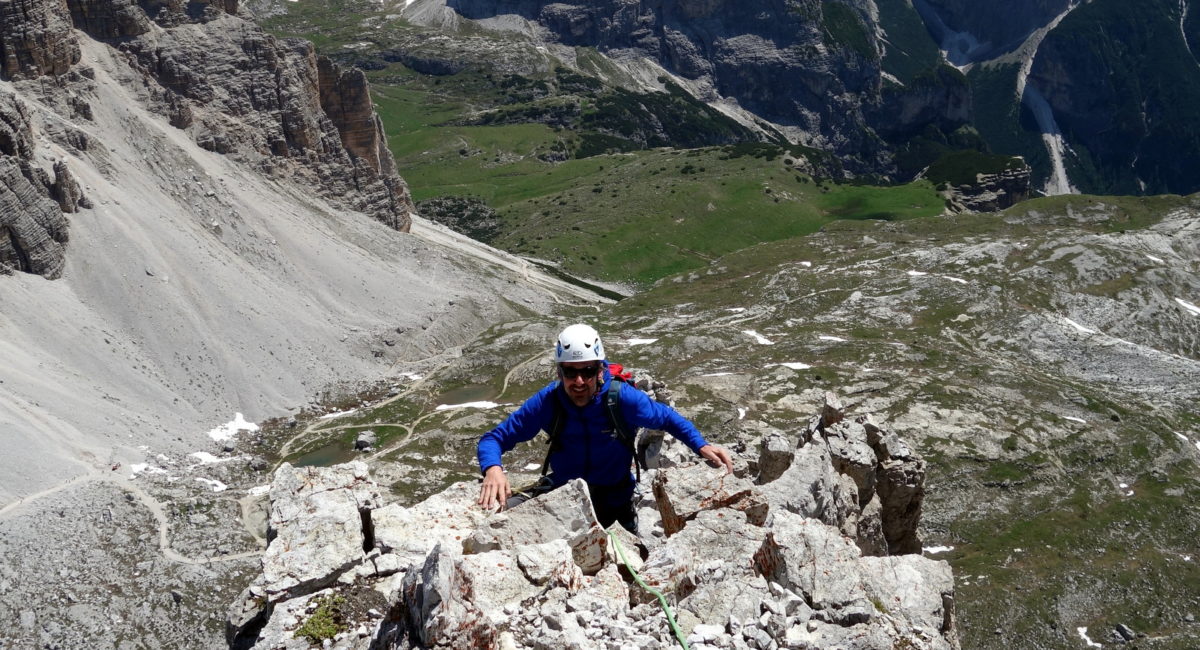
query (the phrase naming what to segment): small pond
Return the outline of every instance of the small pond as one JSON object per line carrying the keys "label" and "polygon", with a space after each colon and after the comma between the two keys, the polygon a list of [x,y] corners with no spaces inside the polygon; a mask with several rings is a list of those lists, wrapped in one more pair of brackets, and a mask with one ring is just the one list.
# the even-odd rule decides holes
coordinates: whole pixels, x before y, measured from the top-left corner
{"label": "small pond", "polygon": [[300,456],[292,461],[292,465],[297,467],[314,466],[330,466],[347,462],[355,459],[360,454],[353,449],[353,442],[347,442],[340,440],[334,440],[333,442]]}
{"label": "small pond", "polygon": [[498,396],[499,392],[494,386],[486,385],[467,385],[446,391],[435,397],[436,404],[452,405],[483,401],[492,401]]}

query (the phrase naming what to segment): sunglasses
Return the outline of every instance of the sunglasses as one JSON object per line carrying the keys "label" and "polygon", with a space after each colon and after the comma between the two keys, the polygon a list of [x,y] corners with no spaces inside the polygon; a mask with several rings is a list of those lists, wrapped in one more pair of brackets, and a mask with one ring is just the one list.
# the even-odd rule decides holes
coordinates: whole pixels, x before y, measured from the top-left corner
{"label": "sunglasses", "polygon": [[566,379],[573,379],[580,377],[586,379],[590,379],[596,376],[599,371],[599,365],[594,365],[583,367],[572,367],[559,365],[559,370]]}

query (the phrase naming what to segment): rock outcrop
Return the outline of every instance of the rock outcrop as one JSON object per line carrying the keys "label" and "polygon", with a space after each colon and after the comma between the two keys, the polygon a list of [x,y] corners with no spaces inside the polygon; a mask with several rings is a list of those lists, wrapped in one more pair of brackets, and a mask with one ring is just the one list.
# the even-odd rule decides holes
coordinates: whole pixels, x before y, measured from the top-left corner
{"label": "rock outcrop", "polygon": [[682,1],[650,2],[601,1],[597,2],[501,1],[458,0],[447,4],[464,17],[485,21],[506,14],[532,20],[557,42],[574,47],[595,47],[619,60],[626,56],[642,56],[702,88],[712,89],[713,96],[731,97],[743,108],[778,125],[795,128],[805,144],[836,151],[851,170],[886,168],[887,157],[870,135],[863,108],[879,101],[881,76],[874,28],[869,28],[867,7],[839,3],[839,28],[854,36],[840,42],[828,28],[820,1],[756,0],[739,4]]}
{"label": "rock outcrop", "polygon": [[153,31],[121,45],[148,85],[150,104],[207,149],[235,156],[276,176],[295,178],[329,198],[343,201],[402,232],[411,226],[412,201],[403,180],[398,177],[379,120],[370,102],[364,75],[357,70],[345,71],[316,54],[310,42],[294,39],[277,39],[240,17],[222,14],[201,23]]}
{"label": "rock outcrop", "polygon": [[931,32],[948,52],[952,61],[960,64],[992,58],[1016,48],[1034,31],[1043,27],[1072,4],[1071,0],[1016,0],[1001,4],[982,4],[965,0],[917,0],[912,4],[921,14]]}
{"label": "rock outcrop", "polygon": [[980,173],[976,175],[976,182],[972,184],[950,186],[944,193],[952,209],[959,212],[990,212],[1002,210],[1031,197],[1031,168],[1023,165],[1019,168],[991,174]]}
{"label": "rock outcrop", "polygon": [[[38,136],[73,145],[86,136],[69,126],[71,120],[91,120],[94,89],[90,68],[77,66],[81,55],[80,38],[92,38],[121,49],[134,72],[127,79],[148,105],[206,149],[234,156],[281,178],[289,178],[327,198],[347,204],[405,233],[411,225],[412,201],[387,148],[382,125],[371,104],[365,76],[357,70],[347,71],[316,55],[310,42],[274,39],[252,23],[237,16],[236,0],[206,2],[107,0],[23,0],[0,4],[0,78],[13,79],[16,94],[31,93],[45,104],[59,109],[42,134],[16,96],[0,96],[0,266],[57,278],[63,270],[67,223],[62,216],[88,204],[64,161],[37,160]],[[50,77],[49,83],[31,84],[39,77]]]}
{"label": "rock outcrop", "polygon": [[62,0],[15,0],[0,4],[0,78],[31,78],[43,75],[60,75],[80,60],[80,51],[66,3]]}
{"label": "rock outcrop", "polygon": [[75,211],[81,199],[78,186],[62,163],[56,164],[54,169],[56,178],[52,181],[46,172],[33,164],[34,144],[29,114],[22,102],[14,96],[0,90],[0,273],[15,271],[32,273],[54,279],[60,276],[64,262],[64,250],[68,237],[68,223],[63,213]]}
{"label": "rock outcrop", "polygon": [[[915,530],[922,495],[923,465],[900,439],[864,418],[848,419],[830,394],[824,413],[797,435],[790,454],[781,451],[774,434],[764,444],[775,451],[746,467],[741,477],[693,464],[675,464],[647,471],[644,488],[652,485],[658,508],[640,514],[642,537],[598,527],[585,484],[578,480],[510,511],[488,515],[475,506],[476,484],[463,482],[409,509],[394,505],[371,509],[376,496],[360,463],[326,469],[281,467],[271,488],[273,538],[263,560],[263,574],[229,611],[229,639],[234,648],[302,648],[328,637],[327,648],[670,648],[681,634],[696,648],[853,647],[957,648],[953,578],[947,563],[920,557]],[[337,624],[315,639],[308,621],[338,602]],[[863,552],[863,530],[879,532],[870,555]],[[324,548],[329,534],[343,534],[342,552]],[[657,593],[672,607],[673,617],[661,610]]]}
{"label": "rock outcrop", "polygon": [[[596,47],[618,60],[642,56],[705,91],[701,99],[730,98],[747,110],[793,133],[804,144],[833,151],[851,171],[888,171],[892,165],[889,152],[874,130],[894,123],[895,111],[878,111],[883,99],[879,33],[874,3],[761,0],[745,3],[670,1],[659,3],[608,1],[600,2],[501,1],[459,0],[447,4],[461,15],[503,29],[514,15],[532,22],[553,41],[568,46]],[[917,87],[915,98],[907,100],[908,89],[894,88],[889,102],[910,107],[914,117],[940,122],[963,123],[970,100],[964,84],[940,89],[940,95]]]}

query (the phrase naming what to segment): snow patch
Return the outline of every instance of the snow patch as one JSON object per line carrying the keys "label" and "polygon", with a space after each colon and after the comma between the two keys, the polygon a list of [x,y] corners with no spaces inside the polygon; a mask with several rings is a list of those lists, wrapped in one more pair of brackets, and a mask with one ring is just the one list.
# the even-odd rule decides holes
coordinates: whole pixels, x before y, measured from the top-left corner
{"label": "snow patch", "polygon": [[808,369],[814,367],[809,364],[804,363],[800,362],[784,362],[782,363],[778,363],[773,365],[786,367],[793,370],[801,370]]}
{"label": "snow patch", "polygon": [[735,373],[730,372],[717,372],[715,373],[709,373],[701,375],[703,377],[714,377],[727,376]]}
{"label": "snow patch", "polygon": [[928,554],[935,554],[947,552],[954,550],[954,546],[932,546],[930,547],[925,547],[922,549],[923,553]]}
{"label": "snow patch", "polygon": [[927,274],[929,273],[912,270],[911,270],[906,273],[910,276],[911,276],[915,277],[929,275]]}
{"label": "snow patch", "polygon": [[435,411],[465,408],[475,408],[488,409],[500,406],[498,403],[487,401],[477,401],[473,402],[470,402],[458,404],[442,404],[435,407]]}
{"label": "snow patch", "polygon": [[737,307],[733,308],[728,308],[725,310],[734,313],[740,313],[746,311],[746,308],[742,307]]}
{"label": "snow patch", "polygon": [[130,465],[131,470],[130,479],[134,479],[139,473],[154,474],[167,474],[166,470],[161,468],[150,465],[146,463],[139,463]]}
{"label": "snow patch", "polygon": [[745,415],[746,415],[747,411],[745,408],[739,407],[737,408],[738,414],[738,419],[740,420],[744,419]]}
{"label": "snow patch", "polygon": [[354,413],[358,409],[349,409],[351,410],[333,412],[323,415],[318,418],[320,420],[325,420],[334,418]]}
{"label": "snow patch", "polygon": [[221,458],[207,452],[194,452],[188,455],[197,458],[200,462],[200,464],[205,464],[222,463],[245,458],[244,456],[237,456]]}
{"label": "snow patch", "polygon": [[1177,432],[1174,434],[1185,442],[1190,442],[1189,438],[1187,436]]}
{"label": "snow patch", "polygon": [[756,339],[756,342],[762,345],[773,345],[774,343],[761,335],[754,330],[743,330],[743,333]]}
{"label": "snow patch", "polygon": [[811,268],[812,266],[812,262],[808,261],[801,261],[800,264],[801,265],[807,268]]}
{"label": "snow patch", "polygon": [[404,373],[400,373],[400,377],[406,378],[412,380],[420,380],[422,377],[422,375],[416,373],[406,372]]}
{"label": "snow patch", "polygon": [[221,492],[227,490],[228,486],[222,482],[217,480],[200,477],[196,477],[196,480],[207,485],[215,492]]}
{"label": "snow patch", "polygon": [[970,284],[967,280],[960,278],[952,276],[942,276],[947,279],[954,282],[964,284]]}
{"label": "snow patch", "polygon": [[1063,416],[1064,419],[1080,423],[1086,423],[1086,420],[1077,417],[1069,416]]}
{"label": "snow patch", "polygon": [[259,425],[246,421],[242,413],[238,412],[235,416],[234,420],[218,427],[208,432],[209,437],[214,440],[220,442],[232,439],[239,431],[246,431],[250,432],[259,431]]}
{"label": "snow patch", "polygon": [[1147,254],[1146,253],[1146,257],[1150,260],[1159,263],[1164,263],[1164,260],[1153,255]]}
{"label": "snow patch", "polygon": [[1175,298],[1176,302],[1178,303],[1194,315],[1200,316],[1200,307],[1198,307],[1194,304],[1179,298]]}
{"label": "snow patch", "polygon": [[628,339],[627,344],[631,346],[646,345],[654,343],[659,340],[656,338],[636,338],[632,339]]}
{"label": "snow patch", "polygon": [[846,339],[834,336],[820,335],[818,339],[827,341],[840,342],[845,342]]}
{"label": "snow patch", "polygon": [[1088,647],[1093,647],[1100,648],[1103,646],[1101,644],[1094,642],[1088,637],[1087,632],[1087,627],[1076,627],[1077,631],[1082,640],[1085,642]]}
{"label": "snow patch", "polygon": [[1070,325],[1082,333],[1093,334],[1097,333],[1097,331],[1086,327],[1076,322],[1069,318],[1062,318],[1066,323]]}

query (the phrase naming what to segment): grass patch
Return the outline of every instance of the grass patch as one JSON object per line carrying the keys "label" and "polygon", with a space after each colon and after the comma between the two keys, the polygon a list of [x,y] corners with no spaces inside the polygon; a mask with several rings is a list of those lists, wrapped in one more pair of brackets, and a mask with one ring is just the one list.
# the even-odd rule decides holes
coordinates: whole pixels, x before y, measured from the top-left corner
{"label": "grass patch", "polygon": [[316,609],[294,633],[295,637],[307,639],[311,645],[320,645],[327,640],[331,640],[338,634],[346,630],[346,626],[342,609],[346,602],[344,597],[337,595],[329,595],[319,599]]}

